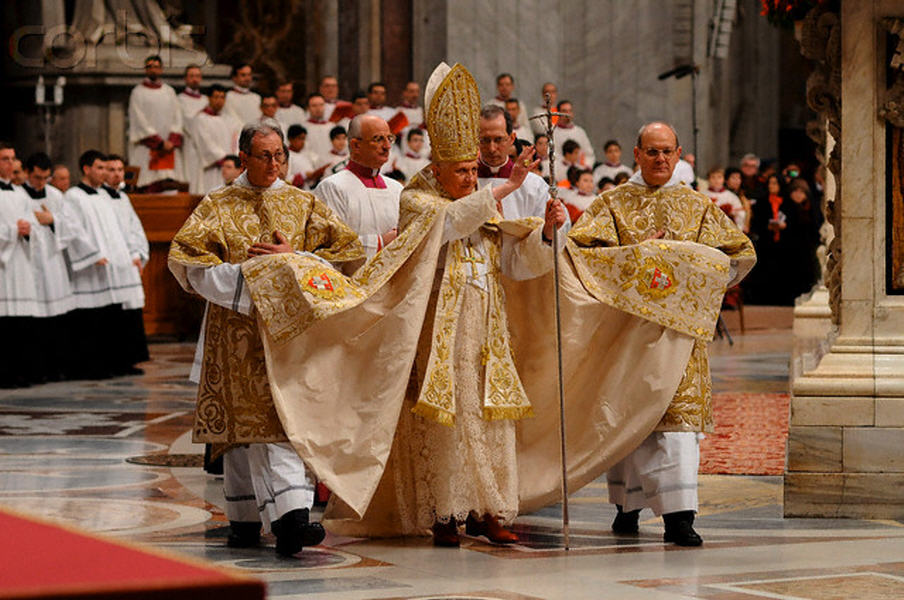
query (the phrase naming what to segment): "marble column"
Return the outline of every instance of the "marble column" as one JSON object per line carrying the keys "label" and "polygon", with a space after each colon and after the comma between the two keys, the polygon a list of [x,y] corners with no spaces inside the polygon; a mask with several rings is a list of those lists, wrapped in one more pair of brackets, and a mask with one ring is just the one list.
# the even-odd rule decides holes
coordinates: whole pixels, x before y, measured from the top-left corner
{"label": "marble column", "polygon": [[877,117],[885,70],[885,36],[878,19],[900,13],[900,3],[889,0],[841,2],[841,124],[840,231],[843,260],[841,266],[840,323],[836,340],[816,368],[793,380],[784,510],[786,516],[897,518],[904,516],[904,459],[900,449],[904,446],[904,297],[886,294],[886,197],[885,122]]}

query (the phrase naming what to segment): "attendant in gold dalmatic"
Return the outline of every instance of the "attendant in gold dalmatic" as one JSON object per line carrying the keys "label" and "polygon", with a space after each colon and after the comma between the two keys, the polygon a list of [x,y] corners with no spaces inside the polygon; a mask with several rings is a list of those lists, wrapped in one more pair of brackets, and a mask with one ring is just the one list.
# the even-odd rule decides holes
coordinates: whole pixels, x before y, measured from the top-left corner
{"label": "attendant in gold dalmatic", "polygon": [[[641,128],[633,154],[640,168],[628,182],[600,195],[570,232],[569,238],[577,247],[592,248],[636,245],[651,239],[687,241],[715,248],[731,258],[731,286],[740,281],[753,266],[755,255],[752,243],[711,200],[672,176],[682,151],[674,129],[666,123],[654,122]],[[638,516],[643,507],[650,507],[656,515],[662,515],[665,525],[665,541],[687,546],[701,545],[702,540],[692,527],[697,506],[698,432],[712,431],[711,382],[706,339],[696,339],[684,376],[668,408],[653,433],[630,454],[607,472],[609,499],[619,510],[612,527],[616,533],[633,534],[638,532]]]}
{"label": "attendant in gold dalmatic", "polygon": [[241,159],[246,170],[233,184],[215,190],[204,198],[174,238],[169,255],[169,268],[186,291],[201,295],[210,303],[204,333],[204,353],[192,441],[215,444],[224,455],[224,483],[227,516],[232,526],[229,546],[244,547],[258,545],[262,522],[277,536],[277,553],[290,556],[321,541],[325,535],[319,523],[309,523],[309,510],[313,500],[313,480],[300,458],[289,444],[268,384],[264,352],[250,296],[240,266],[251,257],[295,252],[334,262],[360,264],[364,252],[357,235],[315,197],[283,182],[277,177],[286,158],[279,129],[263,124],[248,124],[242,131],[239,142]]}

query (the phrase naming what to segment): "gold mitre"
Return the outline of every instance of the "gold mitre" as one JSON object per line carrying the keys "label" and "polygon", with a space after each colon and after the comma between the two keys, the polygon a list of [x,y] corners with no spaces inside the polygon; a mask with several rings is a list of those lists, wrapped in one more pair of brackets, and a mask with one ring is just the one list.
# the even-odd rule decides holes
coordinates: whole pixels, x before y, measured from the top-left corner
{"label": "gold mitre", "polygon": [[457,63],[451,68],[443,61],[434,71],[428,81],[425,91],[426,124],[430,141],[433,162],[454,162],[476,160],[478,155],[480,100],[479,89],[471,73],[464,67]]}

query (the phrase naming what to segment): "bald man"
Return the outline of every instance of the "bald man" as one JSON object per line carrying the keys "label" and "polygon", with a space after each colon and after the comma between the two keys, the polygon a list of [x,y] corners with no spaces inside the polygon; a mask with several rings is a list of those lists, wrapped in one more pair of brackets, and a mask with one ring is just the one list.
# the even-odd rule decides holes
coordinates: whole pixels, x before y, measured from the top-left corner
{"label": "bald man", "polygon": [[399,212],[399,198],[403,187],[397,181],[381,176],[380,169],[387,163],[395,136],[391,133],[387,121],[374,115],[365,114],[357,116],[350,121],[348,132],[350,159],[346,168],[324,179],[314,190],[315,195],[325,203],[347,224],[358,233],[368,259],[396,237]]}

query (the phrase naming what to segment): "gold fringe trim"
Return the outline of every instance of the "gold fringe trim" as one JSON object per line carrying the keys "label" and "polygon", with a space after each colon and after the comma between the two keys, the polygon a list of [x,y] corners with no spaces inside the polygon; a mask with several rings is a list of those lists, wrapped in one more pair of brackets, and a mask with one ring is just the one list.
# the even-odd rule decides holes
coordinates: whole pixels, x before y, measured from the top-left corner
{"label": "gold fringe trim", "polygon": [[455,424],[455,415],[449,411],[419,401],[411,410],[411,412],[426,419],[428,419],[445,426],[453,427]]}
{"label": "gold fringe trim", "polygon": [[535,416],[531,406],[490,407],[485,406],[482,410],[483,419],[489,421],[510,419],[511,420],[519,420],[525,418],[531,418]]}

